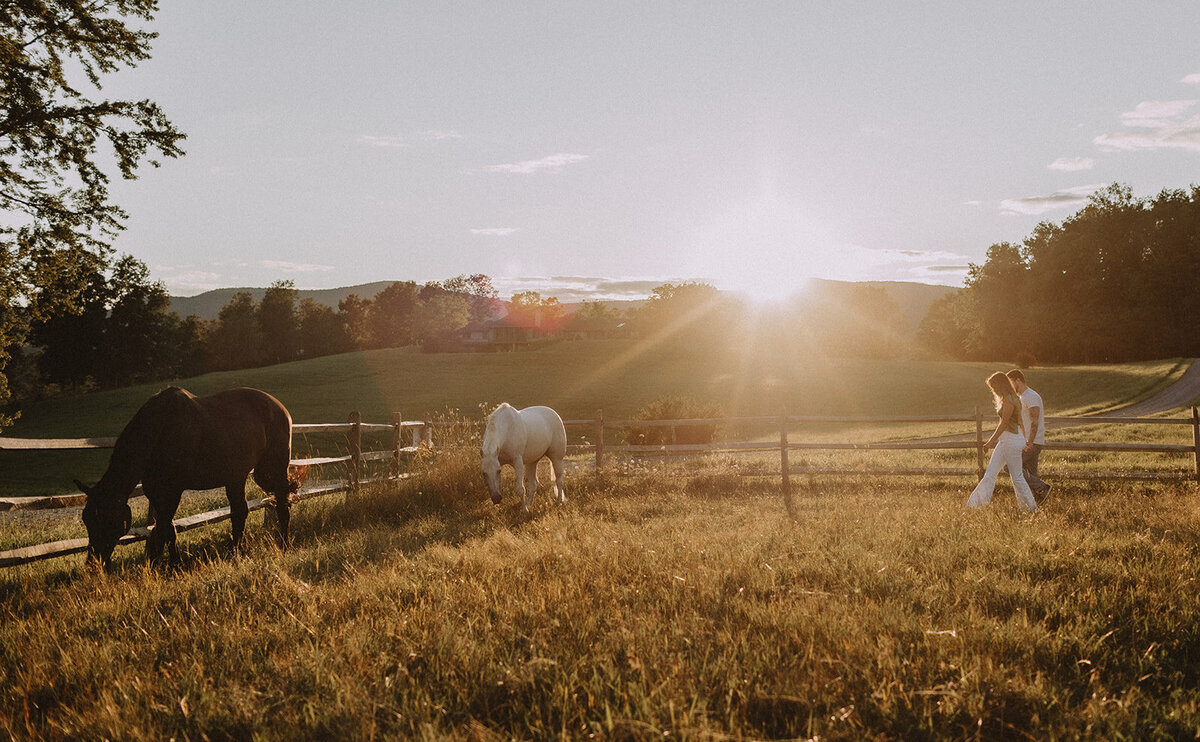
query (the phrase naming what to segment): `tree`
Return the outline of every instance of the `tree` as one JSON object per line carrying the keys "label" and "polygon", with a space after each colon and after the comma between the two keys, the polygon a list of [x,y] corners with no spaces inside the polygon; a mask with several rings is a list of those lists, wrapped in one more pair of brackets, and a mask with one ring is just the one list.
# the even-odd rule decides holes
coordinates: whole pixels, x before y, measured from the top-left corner
{"label": "tree", "polygon": [[686,282],[679,284],[667,283],[654,288],[648,301],[635,312],[634,319],[639,333],[662,345],[691,352],[704,351],[727,344],[733,336],[733,329],[739,320],[739,310],[736,303],[723,297],[715,287],[707,283]]}
{"label": "tree", "polygon": [[85,288],[81,294],[77,313],[61,313],[33,323],[30,339],[41,348],[37,361],[40,379],[60,386],[112,388],[176,375],[184,364],[184,358],[196,352],[196,332],[189,335],[176,314],[169,312],[169,298],[162,283],[151,281],[145,263],[125,254],[106,273],[96,261],[86,267]]}
{"label": "tree", "polygon": [[178,339],[175,332],[179,322],[178,316],[169,312],[170,299],[162,283],[150,280],[148,268],[139,260],[127,255],[121,257],[114,266],[109,280],[108,313],[104,327],[97,378],[102,387],[111,388],[171,376],[181,349],[171,344]]}
{"label": "tree", "polygon": [[[156,156],[179,157],[183,136],[152,101],[112,101],[90,97],[101,90],[101,77],[148,59],[153,33],[127,26],[127,19],[151,21],[157,0],[123,0],[89,4],[74,0],[8,0],[0,5],[0,208],[8,217],[0,229],[0,298],[5,302],[0,319],[0,404],[9,396],[3,371],[13,349],[23,341],[30,322],[78,309],[85,282],[68,281],[79,263],[108,257],[109,241],[120,230],[126,214],[108,198],[109,175],[96,163],[111,161],[121,176],[131,180],[142,162],[157,165]],[[70,79],[83,75],[84,85]]]}
{"label": "tree", "polygon": [[463,294],[442,291],[432,292],[427,295],[423,291],[416,318],[416,333],[424,342],[444,340],[469,323],[470,316],[470,302]]}
{"label": "tree", "polygon": [[526,327],[535,328],[540,331],[549,333],[559,330],[563,326],[565,318],[565,311],[557,297],[542,298],[539,292],[531,290],[514,294],[509,304],[509,315],[513,321]]}
{"label": "tree", "polygon": [[298,311],[300,330],[300,355],[304,358],[311,358],[348,352],[354,348],[354,342],[349,332],[344,314],[334,311],[333,308],[306,297],[300,303]]}
{"label": "tree", "polygon": [[376,348],[402,347],[414,343],[415,317],[419,300],[416,282],[408,281],[393,283],[378,293],[371,302],[368,317],[368,337],[369,347]]}
{"label": "tree", "polygon": [[296,309],[297,292],[292,281],[275,281],[266,291],[258,306],[257,314],[262,340],[262,359],[265,364],[275,364],[295,360],[300,354],[300,327]]}
{"label": "tree", "polygon": [[372,301],[352,293],[338,303],[338,313],[342,318],[353,346],[362,349],[367,349],[369,342],[369,320]]}
{"label": "tree", "polygon": [[489,276],[482,274],[473,274],[469,276],[461,275],[447,280],[436,285],[450,292],[462,295],[468,299],[470,313],[469,322],[484,322],[492,320],[499,315],[501,306],[498,293]]}
{"label": "tree", "polygon": [[207,338],[206,349],[209,367],[214,370],[230,370],[255,367],[262,357],[261,351],[262,339],[254,299],[248,292],[237,292],[219,312],[218,317]]}

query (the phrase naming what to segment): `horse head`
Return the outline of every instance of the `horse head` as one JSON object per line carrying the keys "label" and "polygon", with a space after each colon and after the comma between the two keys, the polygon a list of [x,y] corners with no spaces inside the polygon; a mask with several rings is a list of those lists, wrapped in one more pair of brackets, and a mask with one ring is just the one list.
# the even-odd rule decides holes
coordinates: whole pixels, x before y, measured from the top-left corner
{"label": "horse head", "polygon": [[489,455],[485,452],[482,458],[482,469],[485,481],[489,490],[493,504],[499,505],[501,501],[500,485],[501,481],[500,471],[501,467],[497,455]]}
{"label": "horse head", "polygon": [[128,503],[101,491],[99,487],[87,487],[75,479],[75,483],[87,497],[82,517],[88,532],[88,560],[94,560],[107,570],[109,566],[112,554],[119,539],[128,532],[132,522],[132,513]]}

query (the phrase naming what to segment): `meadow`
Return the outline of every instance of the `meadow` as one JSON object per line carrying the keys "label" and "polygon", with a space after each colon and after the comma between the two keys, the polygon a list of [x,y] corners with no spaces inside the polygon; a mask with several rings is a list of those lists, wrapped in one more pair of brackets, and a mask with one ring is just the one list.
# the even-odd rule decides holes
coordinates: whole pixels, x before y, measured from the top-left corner
{"label": "meadow", "polygon": [[[293,511],[293,548],[281,552],[257,513],[251,515],[245,552],[231,554],[227,524],[180,535],[185,565],[174,571],[147,568],[139,546],[119,550],[113,574],[94,573],[75,556],[0,572],[0,729],[12,738],[211,739],[780,739],[1055,739],[1175,739],[1200,735],[1200,606],[1195,599],[1200,531],[1196,484],[1053,481],[1067,457],[1043,461],[1054,491],[1041,512],[1023,516],[1005,483],[987,510],[963,511],[970,482],[963,478],[793,477],[795,509],[787,513],[777,478],[738,477],[726,455],[689,462],[614,462],[600,472],[578,459],[572,467],[563,508],[541,495],[530,518],[521,515],[506,471],[506,501],[498,508],[487,502],[479,473],[477,434],[460,434],[414,460],[412,478],[300,504]],[[531,402],[539,379],[570,416],[627,415],[668,392],[724,402],[727,414],[772,414],[781,397],[794,414],[961,414],[988,402],[982,381],[993,365],[811,361],[775,387],[780,367],[760,367],[734,396],[719,378],[728,366],[653,364],[630,353],[622,369],[579,386],[562,367],[569,353],[442,357],[384,351],[184,383],[198,391],[241,382],[274,389],[303,422],[337,420],[352,406],[379,420],[392,407],[423,416],[458,407],[474,418],[489,401]],[[1029,372],[1055,413],[1102,409],[1144,397],[1180,373],[1182,364],[1169,361],[1125,366],[1037,368]],[[79,398],[30,409],[17,435],[81,435],[72,419],[98,424],[149,393],[138,389]],[[1156,429],[1097,427],[1071,433],[1080,440],[1154,438]],[[928,427],[862,428],[819,433],[832,436],[919,435]],[[604,345],[590,361],[593,373],[631,347]],[[78,525],[36,524],[40,534],[74,532]],[[342,382],[337,374],[353,366],[362,374]]]}
{"label": "meadow", "polygon": [[[344,422],[352,409],[361,412],[363,422],[389,422],[394,411],[411,420],[455,416],[478,420],[501,400],[519,406],[549,404],[568,419],[591,419],[602,409],[607,419],[629,418],[649,403],[668,397],[688,398],[729,416],[824,415],[971,415],[977,405],[987,410],[991,400],[982,379],[1006,364],[838,359],[753,347],[717,354],[667,353],[634,340],[568,341],[530,352],[490,354],[425,354],[410,348],[346,354],[250,370],[218,373],[173,382],[201,395],[236,386],[253,386],[273,393],[289,408],[296,423]],[[1083,414],[1137,401],[1170,384],[1187,367],[1185,362],[1173,359],[1133,364],[1040,367],[1029,372],[1031,383],[1043,394],[1051,414]],[[15,426],[4,434],[34,438],[115,436],[145,400],[168,384],[156,383],[77,396],[53,398],[25,405]],[[0,496],[31,496],[75,491],[71,478],[93,481],[102,474],[109,452],[103,451],[20,453],[0,451]],[[923,430],[930,435],[972,430],[971,425]],[[315,440],[311,446],[324,453],[330,445]],[[312,451],[307,441],[296,442],[299,450]]]}

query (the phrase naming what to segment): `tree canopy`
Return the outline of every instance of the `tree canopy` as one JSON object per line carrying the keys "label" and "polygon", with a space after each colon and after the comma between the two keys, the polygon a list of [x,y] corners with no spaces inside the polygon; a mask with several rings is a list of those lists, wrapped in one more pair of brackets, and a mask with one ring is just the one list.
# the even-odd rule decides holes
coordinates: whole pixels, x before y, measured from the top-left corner
{"label": "tree canopy", "polygon": [[982,359],[1029,357],[1056,362],[1110,362],[1200,355],[1200,292],[1195,285],[1200,273],[1200,187],[1163,191],[1154,198],[1136,198],[1128,186],[1116,183],[1092,195],[1085,206],[1060,224],[1042,222],[1021,244],[1001,243],[990,246],[984,264],[971,266],[965,290],[934,305],[922,325],[921,336],[927,346],[955,357]]}
{"label": "tree canopy", "polygon": [[97,263],[106,261],[112,241],[127,214],[109,198],[109,175],[100,164],[109,161],[122,178],[133,179],[141,163],[158,164],[157,157],[179,157],[183,136],[153,101],[108,100],[99,95],[104,76],[148,59],[154,34],[134,25],[149,22],[157,8],[157,0],[113,0],[89,3],[78,0],[8,0],[0,5],[0,215],[0,297],[0,404],[9,396],[4,370],[13,350],[24,341],[30,321],[56,314],[76,312]]}

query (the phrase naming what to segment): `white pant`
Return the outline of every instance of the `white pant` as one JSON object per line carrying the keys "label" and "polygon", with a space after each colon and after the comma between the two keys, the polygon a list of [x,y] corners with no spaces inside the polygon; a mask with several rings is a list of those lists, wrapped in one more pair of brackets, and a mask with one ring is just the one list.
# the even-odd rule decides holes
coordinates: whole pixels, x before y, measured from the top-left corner
{"label": "white pant", "polygon": [[980,507],[989,504],[1001,469],[1007,468],[1020,506],[1028,512],[1038,509],[1030,488],[1023,475],[1022,454],[1025,443],[1024,437],[1017,433],[1003,432],[999,438],[983,477],[973,490],[966,504],[967,507]]}

